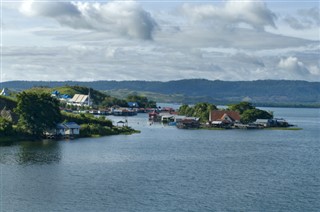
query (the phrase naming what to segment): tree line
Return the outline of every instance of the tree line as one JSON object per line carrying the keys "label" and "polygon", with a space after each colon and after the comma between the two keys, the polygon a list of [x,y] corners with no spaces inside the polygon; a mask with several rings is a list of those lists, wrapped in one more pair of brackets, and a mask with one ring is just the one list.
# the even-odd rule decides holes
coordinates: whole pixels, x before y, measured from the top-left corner
{"label": "tree line", "polygon": [[[41,138],[45,132],[56,127],[57,124],[63,122],[75,122],[83,127],[84,130],[79,132],[84,136],[88,136],[96,132],[99,135],[118,134],[122,132],[125,134],[133,130],[130,128],[122,129],[122,131],[113,126],[112,122],[103,117],[97,118],[90,114],[76,114],[61,112],[60,107],[60,101],[56,98],[51,96],[50,93],[40,92],[24,91],[16,95],[16,107],[12,110],[19,116],[18,121],[11,120],[0,115],[0,136],[23,136],[33,138]],[[141,101],[146,101],[143,97]]]}
{"label": "tree line", "polygon": [[[267,111],[261,110],[253,106],[252,103],[246,102],[241,102],[237,104],[232,104],[228,106],[227,110],[235,111],[239,112],[239,113],[241,117],[241,122],[246,124],[249,123],[256,121],[258,119],[269,119],[273,118],[273,114],[272,113]],[[209,120],[209,114],[210,114],[212,110],[218,110],[217,106],[213,104],[207,103],[198,103],[193,106],[190,106],[185,104],[180,107],[178,111],[180,115],[184,115],[192,117],[199,117],[201,122],[205,122]]]}

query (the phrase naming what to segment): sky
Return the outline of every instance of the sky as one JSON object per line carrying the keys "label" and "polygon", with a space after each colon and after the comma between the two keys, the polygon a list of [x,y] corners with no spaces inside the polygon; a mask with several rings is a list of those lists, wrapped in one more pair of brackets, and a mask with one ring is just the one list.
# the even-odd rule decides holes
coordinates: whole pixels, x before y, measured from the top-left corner
{"label": "sky", "polygon": [[320,28],[319,1],[277,0],[259,1],[247,0],[175,1],[171,0],[161,1],[134,0],[124,1],[92,1],[24,0],[20,1],[8,0],[1,0],[1,81],[22,80],[60,81],[131,80],[164,81],[198,78],[211,80],[244,81],[272,79],[320,81]]}

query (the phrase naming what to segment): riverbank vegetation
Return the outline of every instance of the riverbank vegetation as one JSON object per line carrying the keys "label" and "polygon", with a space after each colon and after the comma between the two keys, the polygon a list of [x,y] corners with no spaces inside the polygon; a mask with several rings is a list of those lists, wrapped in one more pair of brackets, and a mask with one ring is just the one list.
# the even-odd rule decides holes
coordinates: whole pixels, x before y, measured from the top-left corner
{"label": "riverbank vegetation", "polygon": [[0,120],[0,141],[2,142],[10,141],[33,140],[37,140],[42,139],[46,131],[53,129],[57,126],[58,123],[75,122],[79,124],[82,128],[78,137],[103,136],[109,135],[130,134],[139,132],[127,126],[123,127],[113,126],[112,121],[108,120],[104,117],[97,118],[90,114],[74,114],[60,111],[60,103],[58,99],[53,97],[48,92],[37,92],[33,90],[22,92],[16,95],[16,99],[1,97],[0,103],[2,104]]}
{"label": "riverbank vegetation", "polygon": [[253,103],[245,102],[239,102],[241,103],[229,105],[228,108],[230,110],[239,112],[241,119],[240,118],[241,123],[246,124],[256,121],[258,119],[271,119],[273,118],[273,114],[272,112],[258,109],[251,104]]}
{"label": "riverbank vegetation", "polygon": [[183,115],[191,117],[199,117],[201,122],[205,122],[208,121],[209,117],[209,113],[210,114],[212,110],[217,110],[217,106],[214,105],[209,103],[197,103],[196,105],[192,106],[190,106],[185,104],[180,107],[178,111],[179,111],[179,115]]}

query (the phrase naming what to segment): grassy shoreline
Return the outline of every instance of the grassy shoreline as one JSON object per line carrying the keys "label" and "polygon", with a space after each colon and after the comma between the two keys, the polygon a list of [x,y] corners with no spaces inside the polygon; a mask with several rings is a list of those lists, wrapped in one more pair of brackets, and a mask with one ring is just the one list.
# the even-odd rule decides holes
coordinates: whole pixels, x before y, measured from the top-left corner
{"label": "grassy shoreline", "polygon": [[[130,135],[140,133],[142,132],[134,129],[130,127],[114,127],[115,130],[112,131],[107,134],[95,134],[79,135],[74,137],[74,139],[83,138],[97,138],[106,136],[121,135]],[[43,138],[37,138],[32,136],[26,135],[13,135],[11,136],[4,136],[0,137],[0,145],[2,144],[18,142],[31,141],[41,141],[45,139]],[[51,139],[54,140],[64,140],[62,139]]]}
{"label": "grassy shoreline", "polygon": [[303,128],[295,127],[272,127],[268,128],[263,128],[266,130],[288,130],[292,131],[303,130]]}

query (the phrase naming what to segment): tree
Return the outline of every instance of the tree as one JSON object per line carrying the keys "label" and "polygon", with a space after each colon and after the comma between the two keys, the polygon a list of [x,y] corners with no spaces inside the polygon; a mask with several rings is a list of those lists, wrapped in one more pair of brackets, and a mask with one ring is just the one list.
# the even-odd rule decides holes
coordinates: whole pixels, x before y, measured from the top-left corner
{"label": "tree", "polygon": [[12,122],[7,119],[6,119],[2,117],[0,117],[0,135],[5,136],[12,135],[13,133],[13,131]]}
{"label": "tree", "polygon": [[242,114],[247,110],[255,109],[255,108],[251,103],[247,102],[241,102],[238,104],[229,105],[229,107],[228,107],[230,110],[240,112],[238,113]]}
{"label": "tree", "polygon": [[213,110],[215,110],[218,108],[214,105],[209,103],[197,103],[195,106],[191,107],[187,105],[182,105],[179,109],[179,114],[182,115],[190,116],[199,117],[201,121],[208,121],[209,117],[209,113]]}
{"label": "tree", "polygon": [[108,97],[105,97],[101,104],[103,106],[109,107],[114,106],[116,105],[121,107],[125,107],[127,106],[127,102],[125,100],[119,99],[115,97],[110,96],[106,96]]}
{"label": "tree", "polygon": [[273,115],[270,113],[266,111],[258,109],[254,108],[256,109],[250,109],[243,112],[241,116],[241,122],[244,123],[248,123],[256,121],[258,119],[269,119],[273,118]]}
{"label": "tree", "polygon": [[61,115],[59,107],[59,100],[50,96],[50,94],[45,93],[27,92],[23,92],[17,95],[17,107],[15,111],[19,114],[19,122],[18,124],[20,128],[36,137],[40,137],[46,130],[54,128],[61,120]]}
{"label": "tree", "polygon": [[150,107],[151,108],[155,108],[156,106],[156,102],[152,101],[149,101],[147,97],[143,96],[135,95],[128,95],[126,99],[129,102],[137,102],[139,106],[139,107],[144,108]]}

